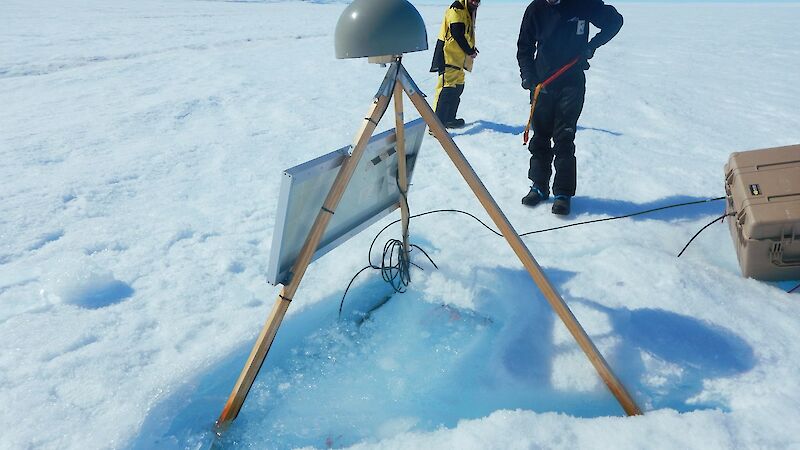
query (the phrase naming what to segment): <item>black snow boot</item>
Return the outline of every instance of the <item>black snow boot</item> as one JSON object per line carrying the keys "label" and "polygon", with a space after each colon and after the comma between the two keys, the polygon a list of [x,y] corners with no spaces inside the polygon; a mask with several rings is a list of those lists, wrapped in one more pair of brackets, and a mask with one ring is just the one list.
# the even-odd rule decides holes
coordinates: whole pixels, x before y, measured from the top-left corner
{"label": "black snow boot", "polygon": [[568,215],[570,212],[570,205],[571,197],[562,195],[556,195],[552,208],[552,213],[558,215]]}
{"label": "black snow boot", "polygon": [[539,189],[535,187],[531,187],[530,192],[526,196],[522,198],[522,204],[528,206],[532,207],[537,205],[548,198],[550,196],[545,194]]}
{"label": "black snow boot", "polygon": [[447,122],[444,124],[446,128],[451,129],[455,129],[462,128],[465,126],[465,122],[463,118],[458,118]]}

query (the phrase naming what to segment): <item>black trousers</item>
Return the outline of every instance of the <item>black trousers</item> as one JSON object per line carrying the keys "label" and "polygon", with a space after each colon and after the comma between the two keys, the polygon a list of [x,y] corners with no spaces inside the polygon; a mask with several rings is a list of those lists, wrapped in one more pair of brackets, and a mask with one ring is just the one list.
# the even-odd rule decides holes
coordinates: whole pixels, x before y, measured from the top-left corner
{"label": "black trousers", "polygon": [[546,195],[550,193],[549,183],[553,167],[555,172],[552,188],[553,195],[575,196],[576,187],[576,165],[574,141],[579,117],[583,108],[585,93],[585,76],[582,71],[573,74],[567,79],[559,80],[547,88],[547,92],[539,94],[534,112],[533,123],[533,137],[528,145],[531,156],[528,177],[536,188]]}
{"label": "black trousers", "polygon": [[436,105],[435,113],[443,124],[447,124],[455,120],[460,101],[460,97],[464,90],[464,84],[460,84],[453,87],[445,87],[441,88]]}

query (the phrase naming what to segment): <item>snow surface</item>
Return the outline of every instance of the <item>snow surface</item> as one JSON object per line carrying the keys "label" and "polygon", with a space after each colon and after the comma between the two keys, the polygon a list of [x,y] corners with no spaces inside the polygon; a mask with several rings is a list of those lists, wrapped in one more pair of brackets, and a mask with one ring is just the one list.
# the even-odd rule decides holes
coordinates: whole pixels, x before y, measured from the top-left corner
{"label": "snow surface", "polygon": [[[785,293],[800,280],[769,284],[741,277],[726,225],[714,225],[699,237],[680,260],[675,256],[695,231],[722,213],[721,202],[533,235],[524,241],[646,415],[627,419],[507,245],[465,215],[437,214],[412,220],[411,241],[426,249],[441,269],[419,259],[409,291],[366,313],[392,293],[376,273],[362,274],[347,296],[342,321],[336,312],[347,281],[366,263],[368,243],[388,218],[311,265],[246,405],[230,430],[216,441],[211,430],[279,290],[264,283],[282,170],[351,143],[386,70],[362,60],[335,60],[332,34],[343,4],[164,1],[4,1],[0,24],[0,398],[1,448],[276,448],[299,447],[512,449],[519,448],[800,448],[800,295]],[[479,55],[459,109],[469,126],[453,134],[461,149],[519,232],[724,195],[722,167],[732,151],[799,143],[800,4],[683,5],[618,3],[626,22],[621,34],[592,59],[586,103],[578,132],[579,192],[568,220],[518,204],[527,189],[527,151],[519,144],[528,106],[515,61],[516,34],[525,5],[484,3],[477,22]],[[409,197],[412,213],[455,207],[487,217],[437,143],[426,136]],[[405,55],[404,64],[423,90],[433,94],[429,51]],[[432,46],[444,7],[420,6]],[[396,226],[381,239],[400,236]],[[394,127],[386,118],[377,131]]]}

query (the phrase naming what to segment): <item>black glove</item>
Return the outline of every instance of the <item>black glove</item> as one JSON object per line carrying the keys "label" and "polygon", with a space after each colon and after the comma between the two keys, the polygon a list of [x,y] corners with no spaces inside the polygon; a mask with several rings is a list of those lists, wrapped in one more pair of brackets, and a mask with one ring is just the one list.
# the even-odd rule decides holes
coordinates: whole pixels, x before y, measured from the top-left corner
{"label": "black glove", "polygon": [[587,61],[593,57],[595,52],[596,48],[590,45],[588,46],[587,46],[584,52],[584,57]]}
{"label": "black glove", "polygon": [[521,84],[522,88],[526,90],[530,90],[535,87],[536,84],[531,77],[523,77],[522,80]]}

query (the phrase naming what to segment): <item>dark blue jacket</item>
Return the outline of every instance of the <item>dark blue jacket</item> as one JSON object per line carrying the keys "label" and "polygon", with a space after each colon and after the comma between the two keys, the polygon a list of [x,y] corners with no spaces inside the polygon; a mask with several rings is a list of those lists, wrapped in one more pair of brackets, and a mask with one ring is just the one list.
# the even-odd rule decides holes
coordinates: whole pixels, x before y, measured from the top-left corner
{"label": "dark blue jacket", "polygon": [[[523,17],[517,44],[518,49],[517,54],[521,77],[533,81],[533,85],[540,83],[578,55],[583,57],[589,47],[595,49],[611,40],[619,31],[623,23],[623,18],[613,6],[607,5],[601,0],[561,0],[557,5],[551,5],[545,0],[534,0],[527,8]],[[589,64],[585,60],[571,68],[570,72],[588,69]],[[589,23],[601,30],[589,41]],[[569,72],[564,74],[563,78],[569,78]]]}

